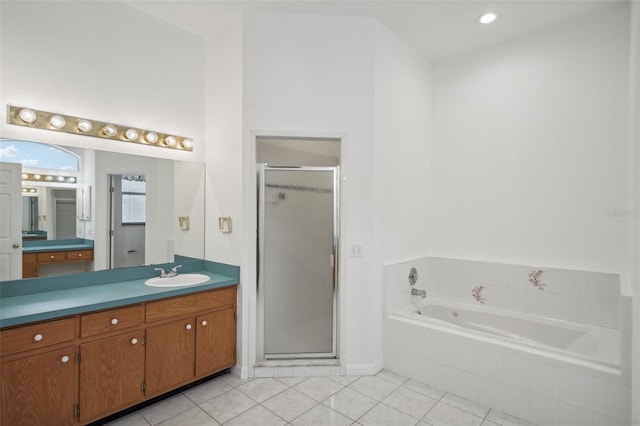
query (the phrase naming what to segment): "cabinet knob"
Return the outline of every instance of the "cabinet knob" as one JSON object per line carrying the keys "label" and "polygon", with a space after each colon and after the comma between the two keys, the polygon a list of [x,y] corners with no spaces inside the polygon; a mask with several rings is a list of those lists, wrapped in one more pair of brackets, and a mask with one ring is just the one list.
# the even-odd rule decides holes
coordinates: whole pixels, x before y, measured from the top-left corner
{"label": "cabinet knob", "polygon": [[11,246],[15,249],[16,249],[20,247],[20,244],[16,243],[15,243]]}
{"label": "cabinet knob", "polygon": [[111,319],[110,323],[113,325],[117,325],[118,323],[118,319],[116,318],[112,318],[114,319]]}
{"label": "cabinet knob", "polygon": [[209,323],[205,320],[203,320],[201,323],[202,326],[205,326]]}
{"label": "cabinet knob", "polygon": [[138,343],[138,339],[136,338],[132,338],[131,340],[131,344],[134,345]]}
{"label": "cabinet knob", "polygon": [[34,341],[38,342],[42,340],[43,339],[43,335],[41,334],[36,334],[33,338]]}
{"label": "cabinet knob", "polygon": [[193,327],[192,326],[191,324],[187,324],[185,328],[188,330],[189,330]]}
{"label": "cabinet knob", "polygon": [[50,259],[55,259],[55,257],[56,256],[52,255],[51,254]]}
{"label": "cabinet knob", "polygon": [[61,361],[62,363],[66,363],[70,360],[69,356],[65,355],[66,356],[62,356]]}

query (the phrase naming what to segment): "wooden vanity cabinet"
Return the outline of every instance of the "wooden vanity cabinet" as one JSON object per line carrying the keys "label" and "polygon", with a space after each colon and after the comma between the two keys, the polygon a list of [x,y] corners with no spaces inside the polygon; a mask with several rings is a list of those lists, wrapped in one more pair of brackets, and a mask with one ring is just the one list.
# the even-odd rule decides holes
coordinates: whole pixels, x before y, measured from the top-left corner
{"label": "wooden vanity cabinet", "polygon": [[93,249],[85,249],[81,250],[72,250],[52,252],[43,252],[23,253],[23,278],[39,277],[38,267],[41,265],[62,264],[72,262],[85,262],[92,261],[94,252]]}
{"label": "wooden vanity cabinet", "polygon": [[0,424],[4,426],[21,425],[41,425],[62,426],[71,425],[75,420],[75,408],[77,401],[77,366],[75,357],[77,350],[76,341],[76,318],[65,318],[57,320],[7,329],[0,331],[0,354],[2,358],[0,365]]}
{"label": "wooden vanity cabinet", "polygon": [[65,426],[76,424],[84,425],[235,365],[236,325],[236,286],[223,288],[43,322],[0,330],[0,357],[1,385],[0,426],[32,425]]}
{"label": "wooden vanity cabinet", "polygon": [[142,401],[144,397],[144,348],[143,344],[144,334],[142,330],[127,333],[80,345],[80,389],[79,393],[80,419],[81,424],[92,421],[113,413],[122,407],[130,406]]}
{"label": "wooden vanity cabinet", "polygon": [[124,407],[133,405],[144,400],[144,337],[143,320],[144,306],[140,304],[93,313],[80,315],[80,335],[84,339],[80,347],[79,396],[80,422],[84,423],[104,417]]}
{"label": "wooden vanity cabinet", "polygon": [[198,316],[196,320],[196,327],[195,376],[202,377],[235,365],[236,359],[236,316],[234,307],[231,306]]}
{"label": "wooden vanity cabinet", "polygon": [[153,396],[187,383],[194,379],[195,333],[194,318],[186,318],[164,324],[147,328],[146,359],[147,372],[146,380],[147,396]]}
{"label": "wooden vanity cabinet", "polygon": [[[147,338],[146,343],[146,375],[147,397],[154,396],[235,365],[236,327],[236,288],[234,286],[211,291],[148,303],[146,309]],[[181,319],[172,320],[177,317]],[[159,325],[149,325],[155,323]]]}
{"label": "wooden vanity cabinet", "polygon": [[75,420],[75,407],[77,394],[76,379],[75,347],[68,347],[59,350],[32,356],[0,364],[0,369],[2,396],[1,411],[1,424],[5,426],[26,425],[40,425],[61,426],[72,425]]}

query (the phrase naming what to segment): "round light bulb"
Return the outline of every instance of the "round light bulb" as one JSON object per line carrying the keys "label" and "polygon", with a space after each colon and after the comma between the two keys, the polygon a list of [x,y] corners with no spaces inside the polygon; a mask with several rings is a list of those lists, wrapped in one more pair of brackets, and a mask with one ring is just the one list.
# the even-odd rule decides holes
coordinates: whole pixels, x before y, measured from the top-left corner
{"label": "round light bulb", "polygon": [[33,179],[35,180],[39,180],[41,179],[41,175],[37,174],[35,174],[34,176],[33,174]]}
{"label": "round light bulb", "polygon": [[70,183],[74,183],[76,182],[76,178],[74,177],[69,177],[68,180]]}
{"label": "round light bulb", "polygon": [[193,140],[191,139],[184,139],[181,144],[181,146],[185,149],[191,149],[193,146]]}
{"label": "round light bulb", "polygon": [[53,179],[53,176],[46,176],[45,179],[45,181],[53,181],[54,177]]}
{"label": "round light bulb", "polygon": [[157,133],[153,132],[147,132],[144,137],[146,141],[147,142],[153,144],[157,143],[158,139],[159,139]]}
{"label": "round light bulb", "polygon": [[27,180],[29,177],[29,175],[25,173],[24,172],[21,176],[21,177],[23,180]]}
{"label": "round light bulb", "polygon": [[493,22],[497,19],[497,15],[493,12],[489,12],[482,15],[478,18],[478,22],[482,24],[488,24]]}
{"label": "round light bulb", "polygon": [[117,129],[114,125],[110,124],[106,124],[102,129],[102,133],[106,136],[111,137],[115,136],[117,132]]}
{"label": "round light bulb", "polygon": [[36,193],[38,191],[34,188],[32,188],[28,190],[30,191],[28,192],[32,193]]}
{"label": "round light bulb", "polygon": [[22,192],[25,193],[29,192],[29,189],[27,188],[22,188]]}
{"label": "round light bulb", "polygon": [[33,110],[24,108],[26,109],[24,109],[20,110],[19,114],[19,118],[25,123],[30,124],[35,122],[37,117],[35,112]]}
{"label": "round light bulb", "polygon": [[87,120],[81,119],[82,120],[78,120],[78,122],[77,127],[79,131],[84,133],[88,132],[92,130],[92,126],[91,122]]}
{"label": "round light bulb", "polygon": [[165,139],[165,144],[170,147],[172,147],[176,146],[177,142],[176,138],[172,136],[167,136]]}
{"label": "round light bulb", "polygon": [[56,178],[58,182],[64,182],[65,178],[64,176],[59,176]]}
{"label": "round light bulb", "polygon": [[124,136],[126,137],[124,138],[130,141],[134,140],[138,138],[138,132],[134,129],[127,129]]}
{"label": "round light bulb", "polygon": [[64,127],[66,123],[66,119],[62,116],[58,115],[54,115],[50,118],[49,122],[51,126],[57,129],[60,129]]}

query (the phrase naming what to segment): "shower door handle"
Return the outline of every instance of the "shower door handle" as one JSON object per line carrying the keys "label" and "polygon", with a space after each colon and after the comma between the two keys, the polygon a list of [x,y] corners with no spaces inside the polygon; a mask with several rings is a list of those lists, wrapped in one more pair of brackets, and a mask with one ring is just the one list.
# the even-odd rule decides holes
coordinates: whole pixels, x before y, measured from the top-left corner
{"label": "shower door handle", "polygon": [[332,268],[336,267],[335,266],[335,256],[332,252],[332,254],[330,254],[330,259],[329,266]]}

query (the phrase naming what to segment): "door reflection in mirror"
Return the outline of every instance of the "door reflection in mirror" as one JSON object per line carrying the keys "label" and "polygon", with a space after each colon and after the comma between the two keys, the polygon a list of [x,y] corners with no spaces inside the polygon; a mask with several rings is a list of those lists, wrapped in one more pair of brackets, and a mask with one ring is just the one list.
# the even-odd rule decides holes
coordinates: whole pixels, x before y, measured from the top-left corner
{"label": "door reflection in mirror", "polygon": [[110,269],[145,265],[146,202],[146,177],[141,174],[128,174],[126,175],[109,175],[110,236],[109,243],[110,260],[109,265]]}

